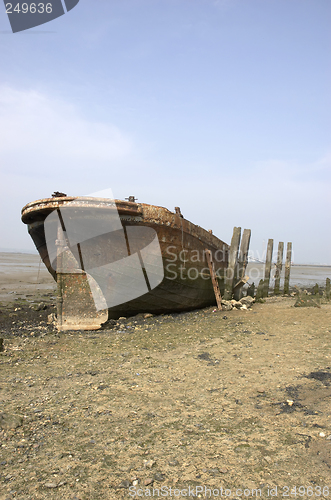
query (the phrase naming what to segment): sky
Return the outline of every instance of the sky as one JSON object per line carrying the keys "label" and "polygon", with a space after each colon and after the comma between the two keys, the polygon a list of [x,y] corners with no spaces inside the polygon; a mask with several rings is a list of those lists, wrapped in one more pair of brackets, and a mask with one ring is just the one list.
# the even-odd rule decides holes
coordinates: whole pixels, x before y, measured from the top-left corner
{"label": "sky", "polygon": [[109,188],[119,200],[134,194],[140,202],[163,206],[171,210],[179,205],[185,218],[207,229],[229,244],[234,226],[252,229],[250,253],[254,258],[262,259],[268,238],[273,238],[275,250],[279,241],[292,242],[294,263],[331,264],[331,146],[330,142],[331,102],[331,1],[326,0],[81,0],[70,12],[44,25],[13,34],[2,2],[0,9],[0,248],[32,251],[34,246],[20,217],[21,208],[31,201],[49,197],[56,190],[72,195],[83,195]]}

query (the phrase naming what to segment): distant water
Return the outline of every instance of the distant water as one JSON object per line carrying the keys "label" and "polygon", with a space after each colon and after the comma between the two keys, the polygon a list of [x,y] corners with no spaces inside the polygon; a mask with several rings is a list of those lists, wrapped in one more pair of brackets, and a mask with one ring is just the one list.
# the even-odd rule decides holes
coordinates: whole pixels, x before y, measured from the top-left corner
{"label": "distant water", "polygon": [[[39,271],[43,273],[46,269],[38,255],[20,253],[0,252],[0,282],[1,280],[1,274],[4,276],[8,274],[27,273],[35,273],[37,277]],[[311,287],[316,284],[325,286],[326,277],[331,279],[331,266],[305,265],[292,265],[290,275],[290,286]],[[260,279],[264,279],[264,264],[252,262],[248,264],[246,273],[250,278],[249,283],[254,282],[257,287]],[[273,266],[271,275],[270,286],[272,289],[274,285],[274,277],[275,266]],[[281,290],[284,283],[284,265],[281,276]]]}
{"label": "distant water", "polygon": [[39,255],[22,253],[0,252],[0,274],[9,274],[24,273],[28,272],[30,273],[34,271],[38,272],[39,267],[46,269],[42,263]]}
{"label": "distant water", "polygon": [[[290,286],[307,287],[313,287],[316,283],[320,286],[325,286],[326,278],[331,278],[331,266],[307,265],[292,265],[290,272]],[[264,264],[258,263],[248,263],[246,274],[250,276],[250,283],[254,281],[255,285],[258,285],[260,279],[264,279]],[[270,284],[270,288],[273,288],[274,284],[274,279],[275,265],[272,269]],[[285,268],[283,264],[281,276],[281,290],[284,284],[284,278]]]}

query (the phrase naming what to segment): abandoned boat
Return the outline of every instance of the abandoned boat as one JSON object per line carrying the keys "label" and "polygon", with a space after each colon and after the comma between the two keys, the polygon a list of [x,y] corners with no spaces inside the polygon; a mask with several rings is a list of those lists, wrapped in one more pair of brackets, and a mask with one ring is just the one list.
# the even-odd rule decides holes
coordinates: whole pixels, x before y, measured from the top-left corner
{"label": "abandoned boat", "polygon": [[143,312],[162,314],[200,308],[215,304],[215,295],[206,257],[206,251],[210,252],[221,293],[224,288],[224,281],[228,260],[229,246],[209,232],[183,218],[178,206],[173,213],[166,208],[137,202],[133,196],[126,201],[91,197],[73,197],[58,193],[55,197],[38,200],[27,204],[22,210],[22,218],[46,267],[57,282],[58,329],[96,329],[109,318],[116,319],[121,316],[131,316]]}

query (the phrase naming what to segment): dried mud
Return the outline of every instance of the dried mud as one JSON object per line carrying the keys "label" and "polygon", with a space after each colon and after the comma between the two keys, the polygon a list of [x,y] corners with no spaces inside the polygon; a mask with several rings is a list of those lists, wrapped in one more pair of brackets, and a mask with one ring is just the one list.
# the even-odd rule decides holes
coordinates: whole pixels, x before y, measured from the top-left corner
{"label": "dried mud", "polygon": [[47,316],[54,311],[52,293],[35,298],[35,305],[20,301],[2,306],[0,315],[3,350],[0,354],[0,431],[1,441],[0,474],[1,480],[0,499],[58,499],[87,500],[132,498],[132,486],[145,492],[165,486],[181,489],[189,486],[204,485],[210,488],[261,488],[263,498],[267,498],[268,488],[290,486],[329,487],[331,493],[331,303],[323,303],[320,308],[294,308],[295,297],[268,298],[265,304],[256,304],[248,311],[217,312],[213,308],[181,314],[123,319],[101,331],[57,333],[52,325],[47,325]]}

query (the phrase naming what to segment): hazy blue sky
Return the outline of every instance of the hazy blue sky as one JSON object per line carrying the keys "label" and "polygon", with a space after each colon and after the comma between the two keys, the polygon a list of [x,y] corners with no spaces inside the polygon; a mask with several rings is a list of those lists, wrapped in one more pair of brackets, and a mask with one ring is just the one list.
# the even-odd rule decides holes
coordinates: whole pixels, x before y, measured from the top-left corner
{"label": "hazy blue sky", "polygon": [[263,252],[263,240],[293,241],[294,262],[331,263],[330,201],[331,197],[330,99],[331,35],[331,1],[326,0],[81,0],[76,8],[54,21],[24,32],[12,34],[4,5],[0,4],[0,162],[1,248],[33,249],[33,244],[20,220],[20,210],[27,202],[50,196],[55,189],[74,195],[81,195],[110,187],[118,199],[134,194],[140,201],[168,207],[180,206],[185,218],[208,229],[229,243],[234,225],[252,229],[251,251],[256,258]]}

